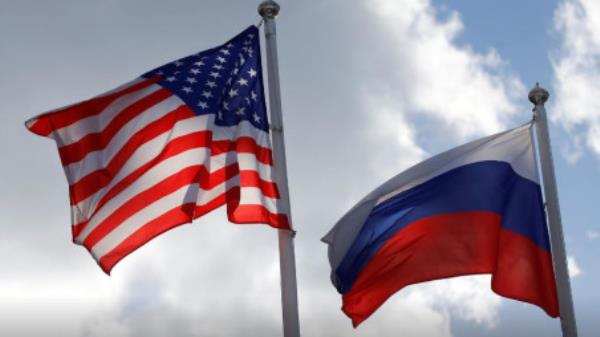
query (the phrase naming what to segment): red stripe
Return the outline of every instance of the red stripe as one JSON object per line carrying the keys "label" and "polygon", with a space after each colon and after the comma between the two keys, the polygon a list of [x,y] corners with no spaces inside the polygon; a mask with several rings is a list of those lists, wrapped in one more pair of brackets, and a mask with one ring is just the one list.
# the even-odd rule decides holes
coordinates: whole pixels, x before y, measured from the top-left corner
{"label": "red stripe", "polygon": [[[204,190],[209,190],[238,175],[239,171],[239,165],[235,163],[211,173],[202,165],[195,165],[184,169],[172,175],[127,201],[111,214],[90,233],[84,241],[84,245],[90,249],[102,238],[128,218],[146,206],[184,186],[189,184],[196,183]],[[239,181],[242,187],[257,187],[266,195],[276,189],[275,184],[271,182],[267,182],[259,178],[258,180],[248,179]],[[73,232],[79,234],[88,223],[87,222],[75,226]],[[262,186],[266,188],[262,191]],[[250,175],[245,172],[244,175]],[[96,213],[100,208],[98,206]]]}
{"label": "red stripe", "polygon": [[343,295],[343,310],[351,319],[355,327],[367,318],[392,295],[407,285],[449,277],[473,274],[492,273],[493,290],[503,296],[532,303],[541,307],[550,315],[554,317],[558,315],[558,307],[550,254],[537,246],[527,238],[500,228],[501,217],[492,212],[465,212],[439,215],[426,218],[413,223],[397,233],[386,242],[361,272],[350,291]]}
{"label": "red stripe", "polygon": [[211,145],[212,156],[227,152],[235,151],[239,153],[247,153],[254,154],[259,162],[269,165],[272,165],[272,154],[269,148],[262,147],[256,143],[256,140],[250,137],[240,137],[233,142],[229,140],[222,140],[214,141]]}
{"label": "red stripe", "polygon": [[263,194],[268,197],[276,199],[280,198],[279,192],[276,184],[270,181],[266,181],[262,179],[257,171],[249,170],[243,170],[239,172],[240,176],[240,187],[256,187],[260,188]]}
{"label": "red stripe", "polygon": [[228,220],[234,223],[240,224],[261,223],[265,223],[277,228],[286,229],[290,228],[287,216],[284,214],[276,214],[272,213],[264,207],[260,205],[239,205],[240,193],[240,186],[234,186],[222,194],[205,204],[196,207],[194,215],[194,220],[227,203]]}
{"label": "red stripe", "polygon": [[192,221],[192,217],[195,219],[221,206],[227,202],[236,208],[228,212],[229,220],[235,223],[266,223],[276,228],[285,229],[289,229],[288,221],[286,216],[282,214],[275,214],[271,213],[262,206],[246,205],[239,206],[240,187],[233,187],[225,193],[220,195],[206,204],[197,207],[192,203],[187,203],[166,212],[162,215],[150,221],[140,228],[107,254],[100,258],[99,264],[105,273],[109,274],[113,267],[122,259],[152,239],[168,230],[178,226]]}
{"label": "red stripe", "polygon": [[499,254],[495,273],[492,279],[492,289],[499,295],[521,301],[531,303],[540,307],[551,317],[559,317],[558,300],[551,254],[538,246],[532,241],[514,232],[504,230],[500,231]]}
{"label": "red stripe", "polygon": [[90,249],[98,242],[128,218],[148,205],[186,185],[190,185],[199,180],[200,172],[205,167],[198,165],[185,168],[163,180],[150,188],[138,194],[124,203],[96,227],[90,233],[85,239],[83,244],[86,248]]}
{"label": "red stripe", "polygon": [[96,97],[89,100],[78,103],[60,110],[47,113],[38,117],[33,124],[28,127],[30,131],[42,136],[48,136],[55,130],[62,128],[77,122],[82,119],[98,114],[102,111],[109,105],[117,99],[125,95],[147,87],[159,81],[158,77],[150,78],[105,96]]}
{"label": "red stripe", "polygon": [[194,213],[194,219],[198,218],[225,204],[228,198],[231,198],[231,191],[237,188],[238,192],[238,199],[239,197],[239,188],[233,186],[233,188],[218,196],[213,199],[212,200],[201,205],[196,206]]}
{"label": "red stripe", "polygon": [[[137,169],[117,184],[107,192],[98,203],[90,218],[92,218],[104,205],[130,185],[153,166],[159,162],[190,149],[204,146],[207,137],[208,131],[204,131],[187,135],[179,138],[171,142],[159,157]],[[240,171],[238,163],[234,163],[209,174],[204,167],[198,182],[201,188],[208,190],[234,177],[239,174],[240,178],[239,186],[244,187],[258,187],[266,197],[279,198],[279,192],[276,184],[270,181],[262,180],[257,171],[244,170]],[[72,231],[74,240],[87,225],[89,221],[84,222],[72,225]]]}
{"label": "red stripe", "polygon": [[240,188],[236,186],[205,204],[197,207],[192,203],[184,204],[165,213],[157,218],[150,221],[136,231],[107,254],[100,258],[98,263],[104,272],[109,274],[113,267],[122,259],[149,241],[168,230],[191,221],[227,203],[235,208],[227,212],[230,221],[236,223],[266,223],[276,228],[285,229],[290,229],[287,216],[283,214],[275,214],[271,213],[263,207],[258,205],[245,205],[239,206]]}
{"label": "red stripe", "polygon": [[195,206],[192,202],[177,207],[165,213],[161,216],[147,223],[112,250],[101,258],[98,263],[104,272],[109,274],[114,265],[141,246],[166,231],[182,224],[191,222],[193,212]]}
{"label": "red stripe", "polygon": [[163,101],[168,97],[172,96],[171,92],[165,89],[160,89],[131,104],[116,115],[102,131],[88,134],[78,141],[59,148],[59,153],[63,166],[79,161],[85,157],[88,153],[99,150],[104,149],[119,130],[127,123],[153,106]]}
{"label": "red stripe", "polygon": [[261,205],[238,205],[234,210],[230,211],[228,209],[228,218],[230,222],[241,224],[268,224],[272,227],[280,229],[291,229],[288,218],[286,214],[276,214],[271,212]]}
{"label": "red stripe", "polygon": [[[154,166],[163,161],[182,152],[195,148],[204,147],[209,141],[210,135],[210,131],[200,131],[176,138],[167,144],[161,153],[150,161],[135,170],[112,187],[98,202],[93,213],[89,217],[90,219],[108,202],[137,180],[141,176]],[[106,180],[102,180],[103,175],[109,169],[97,171],[87,177],[95,176],[89,179],[86,177],[85,183],[90,182],[89,188],[87,185],[80,185],[78,191],[83,194],[75,194],[73,189],[71,192],[72,205],[76,197],[88,196],[97,191],[93,189],[89,195],[84,195],[82,191],[86,191],[95,188],[99,189],[107,185],[112,180],[112,176],[106,176]],[[72,229],[73,239],[75,239],[87,225],[89,221],[85,221],[78,224],[73,224]],[[124,161],[129,157],[128,150],[125,150],[122,157]],[[144,134],[137,134],[133,137],[140,135],[144,138]],[[131,151],[136,150],[132,146]],[[82,200],[86,198],[82,197]]]}
{"label": "red stripe", "polygon": [[[265,223],[270,225],[275,228],[286,229],[291,229],[287,215],[283,214],[274,214],[261,205],[240,205],[240,187],[233,187],[226,192],[226,197],[228,220],[234,223],[242,224]],[[201,206],[196,209],[195,218],[207,213]]]}
{"label": "red stripe", "polygon": [[[132,136],[118,153],[114,156],[105,168],[92,172],[70,186],[70,203],[74,205],[84,200],[109,184],[113,178],[120,170],[135,151],[143,144],[172,129],[177,122],[197,115],[186,106],[181,106],[158,120],[154,121]],[[171,141],[160,154],[150,162],[145,164],[127,177],[125,182],[119,182],[120,190],[127,186],[153,166],[170,157],[190,148],[211,146],[211,152],[212,156],[223,153],[223,148],[232,150],[240,149],[246,153],[254,153],[258,160],[266,164],[271,164],[271,149],[259,146],[252,138],[242,137],[235,141],[217,141],[211,142],[212,133],[208,130],[176,138]],[[186,142],[188,146],[183,146],[179,152],[173,152],[169,148],[174,142]],[[199,144],[194,142],[193,137],[198,137]],[[174,145],[178,147],[183,145]]]}
{"label": "red stripe", "polygon": [[[177,122],[196,116],[190,109],[185,106],[180,107],[148,125],[134,134],[114,156],[105,168],[94,171],[84,177],[69,187],[70,193],[71,205],[75,205],[109,184],[133,154],[139,147],[160,135],[172,129]],[[165,159],[180,152],[173,152],[172,147],[180,146],[179,142],[187,143],[190,138],[197,137],[196,141],[202,144],[197,146],[206,146],[208,143],[207,138],[211,133],[204,131],[173,139],[157,157],[134,172],[130,176],[144,168],[142,173],[160,161],[161,158]],[[128,177],[130,181],[127,186],[134,180]],[[135,175],[136,178],[142,174]]]}

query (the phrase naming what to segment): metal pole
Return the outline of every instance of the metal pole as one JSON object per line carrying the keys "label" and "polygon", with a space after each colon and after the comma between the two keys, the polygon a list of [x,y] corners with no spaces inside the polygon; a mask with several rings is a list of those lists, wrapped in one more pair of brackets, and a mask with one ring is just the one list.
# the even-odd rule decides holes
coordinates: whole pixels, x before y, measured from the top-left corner
{"label": "metal pole", "polygon": [[533,110],[536,129],[537,144],[539,151],[539,157],[541,166],[545,200],[549,227],[554,268],[557,287],[562,332],[564,337],[577,337],[577,331],[569,277],[558,197],[554,168],[550,143],[546,113],[544,104],[549,97],[549,92],[537,84],[529,93],[528,98],[535,106]]}
{"label": "metal pole", "polygon": [[[279,13],[280,6],[274,1],[269,0],[261,3],[258,8],[258,12],[264,19],[264,29],[266,42],[270,116],[274,161],[276,169],[274,173],[281,195],[283,206],[291,225],[291,211],[288,186],[286,160],[285,152],[279,77],[276,38],[275,16]],[[279,243],[282,305],[283,325],[284,337],[300,337],[299,321],[294,246],[294,231],[279,230]]]}

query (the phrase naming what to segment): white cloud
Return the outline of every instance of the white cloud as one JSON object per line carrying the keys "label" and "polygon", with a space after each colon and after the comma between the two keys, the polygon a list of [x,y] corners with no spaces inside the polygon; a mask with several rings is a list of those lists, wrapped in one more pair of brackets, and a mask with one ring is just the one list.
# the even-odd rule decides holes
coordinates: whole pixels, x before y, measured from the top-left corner
{"label": "white cloud", "polygon": [[567,259],[567,265],[570,278],[574,278],[580,275],[581,275],[582,271],[579,266],[574,257],[572,256],[568,256]]}
{"label": "white cloud", "polygon": [[473,322],[488,329],[494,328],[499,323],[499,315],[498,310],[502,302],[501,297],[491,291],[491,275],[476,275],[472,276],[456,277],[447,279],[428,282],[411,286],[402,291],[407,293],[400,296],[403,298],[420,298],[421,302],[442,315],[448,316],[448,320],[453,316],[466,321]]}
{"label": "white cloud", "polygon": [[[452,335],[450,324],[451,320],[449,311],[439,307],[437,302],[428,292],[420,290],[412,290],[408,288],[404,289],[389,300],[371,317],[363,323],[365,330],[369,330],[368,336],[382,336],[387,334],[391,331],[401,329],[403,335],[407,336],[426,337],[451,337]],[[359,329],[363,329],[362,325]]]}
{"label": "white cloud", "polygon": [[394,103],[390,97],[375,97],[366,95],[367,99],[365,105],[365,111],[377,111],[377,118],[372,119],[370,128],[377,132],[370,134],[372,144],[380,144],[380,147],[384,147],[384,151],[374,151],[371,155],[371,169],[382,181],[421,161],[425,157],[426,153],[417,143],[415,129],[406,119],[405,110]]}
{"label": "white cloud", "polygon": [[556,9],[554,18],[555,28],[560,34],[562,41],[560,47],[553,56],[552,61],[554,72],[554,85],[556,92],[555,106],[552,112],[553,121],[564,127],[572,138],[567,153],[567,158],[570,163],[580,159],[584,146],[600,157],[600,102],[597,98],[600,94],[600,2],[592,0],[565,0]]}
{"label": "white cloud", "polygon": [[461,46],[455,41],[464,28],[458,12],[452,12],[444,22],[436,18],[437,12],[429,1],[411,0],[402,1],[388,0],[372,0],[368,7],[373,8],[384,29],[385,47],[380,51],[389,57],[389,63],[381,64],[387,69],[380,71],[386,76],[381,80],[389,86],[388,95],[396,99],[395,110],[412,118],[426,116],[438,128],[431,130],[439,133],[447,141],[450,136],[460,141],[476,136],[495,132],[508,126],[511,119],[518,112],[517,101],[525,90],[523,85],[516,76],[507,71],[507,64],[493,48],[483,54],[475,51],[468,45]]}
{"label": "white cloud", "polygon": [[593,230],[590,230],[586,231],[586,237],[591,240],[594,240],[600,238],[600,232]]}

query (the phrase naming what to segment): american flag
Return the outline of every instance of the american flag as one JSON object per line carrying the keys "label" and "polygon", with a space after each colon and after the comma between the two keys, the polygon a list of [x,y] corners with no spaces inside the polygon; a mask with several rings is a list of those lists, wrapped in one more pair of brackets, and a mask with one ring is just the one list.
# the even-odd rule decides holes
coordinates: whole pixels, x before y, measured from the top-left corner
{"label": "american flag", "polygon": [[32,132],[55,140],[69,185],[73,241],[87,248],[104,271],[108,274],[116,263],[142,245],[163,232],[181,224],[187,223],[226,203],[228,220],[235,223],[264,223],[276,228],[289,229],[288,217],[281,210],[278,189],[272,174],[273,164],[262,78],[259,36],[257,27],[251,26],[225,44],[175,61],[155,69],[116,89],[86,101],[40,115],[27,121],[26,125]]}

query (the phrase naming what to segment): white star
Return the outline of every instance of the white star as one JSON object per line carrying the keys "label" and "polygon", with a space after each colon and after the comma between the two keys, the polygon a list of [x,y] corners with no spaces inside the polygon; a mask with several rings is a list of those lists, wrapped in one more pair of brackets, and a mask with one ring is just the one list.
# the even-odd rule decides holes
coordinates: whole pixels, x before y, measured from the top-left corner
{"label": "white star", "polygon": [[253,91],[251,91],[251,96],[252,100],[256,101],[257,99],[257,94]]}
{"label": "white star", "polygon": [[203,93],[201,95],[206,98],[208,99],[209,98],[213,96],[211,92],[207,91],[203,91]]}
{"label": "white star", "polygon": [[193,67],[190,71],[190,73],[194,74],[195,75],[199,74],[200,73],[202,72],[198,69],[194,68]]}
{"label": "white star", "polygon": [[222,105],[225,110],[229,110],[230,109],[229,107],[229,103],[225,101],[223,101]]}
{"label": "white star", "polygon": [[221,75],[217,72],[211,72],[209,76],[210,76],[216,79],[217,78],[221,77]]}
{"label": "white star", "polygon": [[255,113],[253,115],[254,120],[256,123],[260,123],[261,119],[260,116]]}
{"label": "white star", "polygon": [[165,73],[161,70],[160,70],[156,72],[156,75],[160,75],[159,76],[164,74]]}
{"label": "white star", "polygon": [[252,43],[251,40],[245,40],[244,43],[244,45],[250,45]]}
{"label": "white star", "polygon": [[235,46],[231,43],[229,43],[225,46],[228,48],[231,48]]}
{"label": "white star", "polygon": [[219,70],[223,69],[223,66],[222,65],[214,64],[213,67],[214,69],[218,69]]}
{"label": "white star", "polygon": [[255,77],[257,73],[253,68],[250,68],[249,72],[248,70],[248,74],[251,76],[249,77]]}
{"label": "white star", "polygon": [[198,106],[202,108],[203,109],[204,109],[208,108],[208,104],[206,102],[200,101],[199,100]]}
{"label": "white star", "polygon": [[204,62],[201,60],[196,62],[195,61],[194,65],[200,66],[204,65]]}
{"label": "white star", "polygon": [[176,79],[176,77],[174,76],[170,76],[166,78],[166,81],[171,82],[175,81]]}
{"label": "white star", "polygon": [[238,95],[238,91],[233,89],[231,89],[228,94],[229,94],[230,97],[233,97]]}
{"label": "white star", "polygon": [[245,59],[241,53],[239,54],[240,60],[240,64],[244,64],[246,60]]}
{"label": "white star", "polygon": [[249,56],[252,57],[253,53],[253,48],[251,47],[249,47],[247,51]]}
{"label": "white star", "polygon": [[232,75],[237,75],[239,71],[239,69],[238,68],[234,68],[232,72],[234,74]]}
{"label": "white star", "polygon": [[248,33],[248,38],[251,39],[255,38],[254,37],[254,34],[250,33],[249,35]]}
{"label": "white star", "polygon": [[245,113],[245,108],[243,107],[241,107],[237,109],[236,114],[240,116],[243,116]]}
{"label": "white star", "polygon": [[197,82],[195,78],[189,77],[185,80],[191,84],[195,83]]}
{"label": "white star", "polygon": [[219,119],[223,119],[223,115],[222,111],[219,111],[218,113],[218,117]]}
{"label": "white star", "polygon": [[219,63],[224,63],[226,60],[224,57],[220,56],[218,56],[217,59],[217,61],[221,62]]}
{"label": "white star", "polygon": [[211,88],[212,88],[216,87],[216,83],[212,81],[207,81],[206,84],[208,86]]}
{"label": "white star", "polygon": [[182,90],[187,93],[189,94],[190,93],[194,91],[189,87],[183,87]]}
{"label": "white star", "polygon": [[250,99],[248,97],[244,97],[245,100],[247,105],[250,105],[251,103]]}
{"label": "white star", "polygon": [[174,62],[175,66],[178,67],[184,64],[184,62],[178,60]]}
{"label": "white star", "polygon": [[248,81],[246,80],[247,79],[241,78],[236,82],[239,83],[240,86],[246,86],[248,85]]}
{"label": "white star", "polygon": [[232,81],[232,80],[231,76],[230,79],[229,77],[226,83],[228,84],[226,85],[230,85]]}
{"label": "white star", "polygon": [[225,55],[230,55],[230,54],[229,50],[225,49],[222,49],[219,51]]}

